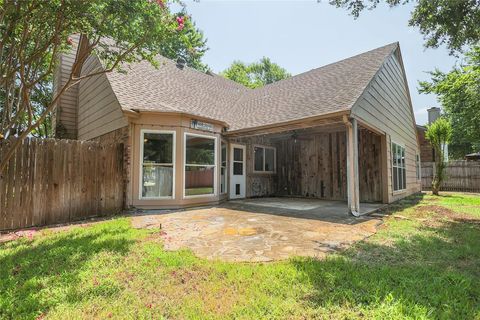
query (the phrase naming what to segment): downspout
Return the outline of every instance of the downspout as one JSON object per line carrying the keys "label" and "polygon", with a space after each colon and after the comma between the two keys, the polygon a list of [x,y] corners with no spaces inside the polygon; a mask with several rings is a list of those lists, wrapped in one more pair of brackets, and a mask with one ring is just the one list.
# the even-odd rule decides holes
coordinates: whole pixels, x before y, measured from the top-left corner
{"label": "downspout", "polygon": [[[358,217],[361,215],[359,211],[359,201],[358,178],[358,135],[357,120],[346,115],[343,115],[343,121],[347,130],[347,173],[348,203],[349,211],[353,216]],[[353,160],[353,165],[350,164]]]}

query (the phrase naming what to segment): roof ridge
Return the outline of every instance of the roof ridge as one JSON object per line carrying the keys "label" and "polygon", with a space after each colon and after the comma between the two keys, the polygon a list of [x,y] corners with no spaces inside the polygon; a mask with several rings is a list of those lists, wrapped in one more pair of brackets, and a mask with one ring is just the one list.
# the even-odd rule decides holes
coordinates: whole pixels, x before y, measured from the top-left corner
{"label": "roof ridge", "polygon": [[287,81],[294,78],[325,68],[329,66],[343,62],[347,60],[349,60],[357,58],[364,55],[370,54],[376,51],[378,51],[387,47],[395,45],[395,47],[390,53],[394,51],[399,45],[398,41],[389,44],[366,51],[340,60],[332,62],[322,66],[315,68],[309,70],[292,76],[288,78],[284,79],[252,89],[253,91],[257,90],[277,84],[281,82]]}

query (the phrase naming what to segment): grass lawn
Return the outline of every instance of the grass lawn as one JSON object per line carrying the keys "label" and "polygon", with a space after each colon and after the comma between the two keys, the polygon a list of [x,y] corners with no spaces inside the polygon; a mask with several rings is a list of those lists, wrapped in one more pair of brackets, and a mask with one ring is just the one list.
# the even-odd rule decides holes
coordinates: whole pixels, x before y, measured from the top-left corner
{"label": "grass lawn", "polygon": [[68,231],[52,233],[47,230],[31,239],[24,238],[0,245],[0,319],[36,318],[67,319],[92,318],[167,319],[286,319],[334,318],[345,319],[357,318],[396,319],[480,319],[480,195],[449,194],[439,197],[420,195],[403,200],[387,209],[390,214],[377,234],[341,253],[322,261],[298,258],[283,262],[260,264],[242,264],[215,262],[199,259],[187,251],[167,252],[163,250],[158,231],[136,230],[131,228],[129,218],[119,218],[85,227],[74,227]]}

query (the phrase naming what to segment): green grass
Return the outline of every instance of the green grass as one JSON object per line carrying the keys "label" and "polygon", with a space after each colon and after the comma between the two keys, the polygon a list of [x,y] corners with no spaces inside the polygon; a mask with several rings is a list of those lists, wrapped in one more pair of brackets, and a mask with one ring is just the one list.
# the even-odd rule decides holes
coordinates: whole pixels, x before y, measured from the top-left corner
{"label": "green grass", "polygon": [[336,319],[366,318],[373,319],[480,319],[480,196],[451,194],[443,197],[413,196],[386,209],[390,214],[377,234],[341,253],[322,261],[300,258],[278,263],[248,264],[215,262],[199,259],[187,251],[167,252],[162,249],[160,237],[153,231],[131,229],[129,218],[120,218],[84,227],[75,227],[68,231],[55,233],[46,231],[32,239],[22,239],[0,245],[0,319],[33,319],[37,318],[66,319],[101,318],[151,319]]}
{"label": "green grass", "polygon": [[200,187],[196,188],[189,188],[185,189],[185,194],[186,196],[205,195],[213,194],[214,192],[214,191],[213,187]]}

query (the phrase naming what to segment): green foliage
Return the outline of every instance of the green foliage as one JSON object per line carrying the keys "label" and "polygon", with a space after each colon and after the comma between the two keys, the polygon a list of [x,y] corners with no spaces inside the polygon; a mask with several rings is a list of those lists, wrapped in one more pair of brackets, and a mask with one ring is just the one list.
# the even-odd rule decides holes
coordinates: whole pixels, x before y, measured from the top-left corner
{"label": "green foliage", "polygon": [[476,47],[467,53],[465,63],[459,66],[453,68],[450,72],[444,73],[437,69],[430,74],[432,78],[430,82],[420,82],[420,92],[436,94],[445,112],[446,117],[450,120],[452,126],[453,132],[452,140],[449,146],[449,151],[452,157],[462,159],[466,154],[480,150],[480,47]]}
{"label": "green foliage", "polygon": [[[20,1],[4,0],[0,2],[0,53],[0,126],[0,137],[7,138],[14,135],[20,138],[5,151],[5,156],[0,159],[0,172],[5,168],[6,164],[22,140],[29,135],[44,135],[51,131],[49,120],[56,102],[63,93],[82,80],[100,73],[109,72],[120,67],[124,63],[129,63],[145,60],[157,67],[156,55],[163,54],[170,58],[183,57],[191,66],[202,70],[207,67],[201,63],[201,58],[206,49],[203,36],[189,19],[178,22],[179,15],[186,13],[171,14],[167,0],[99,0],[95,1],[83,0]],[[71,74],[64,86],[57,87],[54,96],[48,90],[52,89],[51,81],[59,53],[71,50],[73,44],[72,35],[80,35],[81,43],[79,52]],[[89,74],[80,74],[82,64],[91,53],[97,55],[105,66],[105,70],[94,70]]]}
{"label": "green foliage", "polygon": [[480,40],[480,6],[477,0],[460,0],[456,1],[448,0],[344,0],[329,0],[330,3],[338,7],[346,8],[354,17],[358,17],[363,10],[376,8],[378,4],[382,2],[392,7],[409,3],[414,3],[414,7],[409,22],[409,26],[418,28],[425,38],[425,46],[435,48],[445,43],[452,53],[461,51],[464,46],[469,46],[478,44]]}
{"label": "green foliage", "polygon": [[221,73],[222,76],[250,88],[255,88],[291,77],[291,75],[285,69],[274,63],[267,57],[263,57],[260,61],[250,64],[246,64],[240,61],[234,61],[230,67],[222,72]]}
{"label": "green foliage", "polygon": [[[168,251],[163,248],[162,241],[168,241],[168,237],[160,237],[158,230],[137,230],[132,228],[128,218],[119,218],[83,227],[74,226],[68,231],[41,231],[31,239],[25,238],[0,245],[0,319],[89,319],[93,318],[134,319],[324,319],[477,319],[480,312],[480,250],[479,215],[470,213],[480,208],[479,197],[459,194],[438,197],[418,195],[402,200],[390,206],[382,228],[374,235],[343,252],[322,260],[299,258],[273,263],[229,263],[199,259],[187,250]],[[453,208],[459,212],[457,216],[448,208]]]}
{"label": "green foliage", "polygon": [[427,125],[427,130],[425,134],[426,139],[429,140],[435,151],[436,158],[435,163],[436,168],[434,177],[432,181],[432,190],[434,194],[438,195],[442,181],[444,180],[445,158],[445,149],[447,145],[451,142],[452,132],[452,128],[450,122],[444,118],[440,118],[431,124]]}
{"label": "green foliage", "polygon": [[182,32],[179,36],[172,39],[171,43],[163,48],[160,53],[164,56],[171,59],[183,58],[188,66],[203,72],[210,70],[208,66],[202,62],[202,58],[208,49],[206,45],[207,41],[204,37],[203,32],[197,28],[195,24],[189,16],[187,16],[185,12],[181,12],[175,16],[184,16],[186,18]]}
{"label": "green foliage", "polygon": [[452,128],[448,120],[444,118],[440,118],[431,124],[427,125],[427,130],[425,134],[426,137],[430,142],[435,149],[438,148],[440,160],[442,160],[443,152],[441,154],[440,151],[443,151],[442,147],[451,142],[452,132]]}

